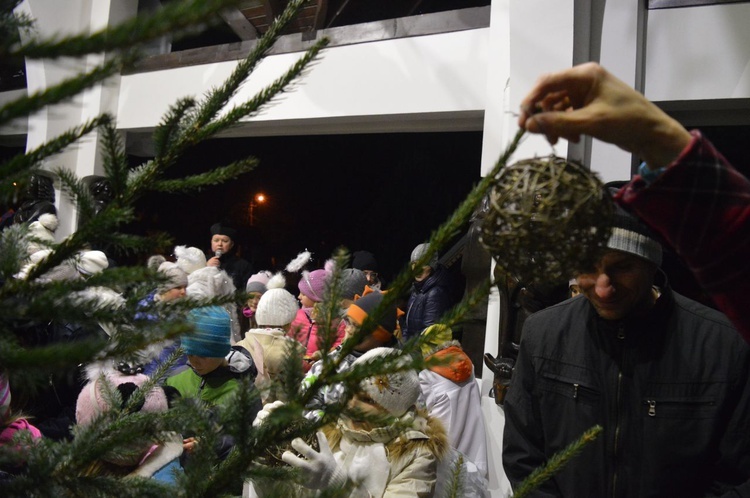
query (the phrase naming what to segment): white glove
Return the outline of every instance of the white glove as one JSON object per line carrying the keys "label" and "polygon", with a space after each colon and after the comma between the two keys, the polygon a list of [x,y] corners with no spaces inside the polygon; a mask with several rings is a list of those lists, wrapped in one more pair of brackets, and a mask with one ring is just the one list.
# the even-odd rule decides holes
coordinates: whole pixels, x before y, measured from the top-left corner
{"label": "white glove", "polygon": [[364,495],[375,497],[380,497],[384,495],[388,482],[387,477],[390,471],[390,464],[387,458],[385,448],[382,443],[373,443],[369,444],[361,444],[354,445],[350,448],[346,457],[345,462],[349,479],[358,486],[358,489],[363,489],[367,491]]}
{"label": "white glove", "polygon": [[282,455],[282,461],[300,470],[303,477],[305,487],[312,489],[324,489],[332,486],[341,488],[346,482],[346,472],[336,462],[324,433],[318,430],[317,435],[320,451],[316,451],[299,438],[294,439],[291,444],[294,449],[307,459],[300,458],[290,451],[285,451]]}
{"label": "white glove", "polygon": [[285,404],[283,401],[278,400],[271,403],[264,405],[262,409],[258,412],[252,424],[253,427],[259,427],[263,422],[271,413],[273,411],[279,407]]}

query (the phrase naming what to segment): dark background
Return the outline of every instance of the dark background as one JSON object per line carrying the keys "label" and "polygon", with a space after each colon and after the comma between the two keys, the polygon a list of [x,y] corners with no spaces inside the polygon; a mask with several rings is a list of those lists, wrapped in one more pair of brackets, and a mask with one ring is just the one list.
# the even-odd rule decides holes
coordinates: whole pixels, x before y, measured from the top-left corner
{"label": "dark background", "polygon": [[[480,179],[481,132],[413,133],[238,138],[210,140],[188,151],[181,162],[169,173],[174,176],[198,172],[248,156],[258,157],[260,164],[254,171],[220,186],[207,188],[199,193],[149,196],[137,205],[142,220],[129,231],[145,234],[152,230],[161,230],[173,236],[176,243],[208,249],[210,240],[209,226],[218,221],[228,222],[238,229],[242,256],[254,263],[255,269],[281,269],[302,250],[310,250],[314,257],[313,268],[320,267],[338,246],[344,246],[353,251],[364,249],[374,253],[384,277],[389,280],[408,263],[411,250],[428,237],[453,211]],[[254,209],[254,226],[250,226],[250,202],[259,191],[269,199]],[[132,163],[137,164],[145,159],[132,157]]]}

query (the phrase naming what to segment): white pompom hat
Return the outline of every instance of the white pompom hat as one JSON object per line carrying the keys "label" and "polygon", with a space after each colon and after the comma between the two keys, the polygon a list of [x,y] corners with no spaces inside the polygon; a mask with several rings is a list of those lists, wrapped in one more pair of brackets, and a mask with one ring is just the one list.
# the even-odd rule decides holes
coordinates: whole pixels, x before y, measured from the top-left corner
{"label": "white pompom hat", "polygon": [[256,311],[256,320],[259,326],[281,327],[291,323],[294,319],[299,309],[299,304],[296,298],[284,288],[286,282],[284,276],[280,273],[278,273],[270,279],[266,285],[267,290],[261,297],[258,303]]}
{"label": "white pompom hat", "polygon": [[[398,371],[375,375],[362,380],[359,388],[381,407],[388,411],[393,416],[400,417],[416,404],[420,391],[420,384],[417,370],[412,368]],[[389,356],[398,356],[399,352],[393,348],[379,347],[366,352],[354,362],[353,366],[371,362],[376,358],[385,358]],[[410,359],[404,356],[394,361],[394,365],[402,365]]]}

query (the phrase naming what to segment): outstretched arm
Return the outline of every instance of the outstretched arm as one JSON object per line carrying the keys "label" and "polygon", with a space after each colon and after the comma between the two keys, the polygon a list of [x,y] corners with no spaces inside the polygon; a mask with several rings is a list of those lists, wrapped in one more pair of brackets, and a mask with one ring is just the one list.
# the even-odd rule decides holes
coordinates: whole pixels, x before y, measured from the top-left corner
{"label": "outstretched arm", "polygon": [[576,143],[585,134],[615,145],[640,157],[654,170],[666,166],[675,159],[691,140],[689,132],[678,122],[669,116],[638,92],[595,63],[586,63],[566,70],[542,76],[522,102],[518,125],[532,133],[542,133],[553,145],[560,137]]}

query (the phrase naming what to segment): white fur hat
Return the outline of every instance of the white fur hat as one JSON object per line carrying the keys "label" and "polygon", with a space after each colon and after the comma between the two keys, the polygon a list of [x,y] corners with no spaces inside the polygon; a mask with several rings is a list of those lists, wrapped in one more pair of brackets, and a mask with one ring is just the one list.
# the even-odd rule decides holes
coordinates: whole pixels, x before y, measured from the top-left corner
{"label": "white fur hat", "polygon": [[[408,411],[416,403],[420,393],[420,384],[417,369],[408,369],[395,372],[374,375],[361,381],[360,388],[380,406],[388,411],[391,415],[399,417]],[[370,362],[377,358],[384,358],[390,356],[396,356],[400,353],[393,348],[379,347],[366,352],[354,362],[352,366]],[[402,361],[410,359],[402,356],[395,364],[403,365]]]}
{"label": "white fur hat", "polygon": [[40,216],[38,220],[29,224],[29,236],[39,240],[42,243],[32,241],[28,243],[27,253],[31,255],[48,247],[48,244],[55,243],[54,233],[58,226],[58,219],[55,214],[45,213]]}
{"label": "white fur hat", "polygon": [[177,245],[174,250],[174,254],[176,258],[176,265],[188,275],[197,270],[206,267],[207,260],[205,254],[199,249],[195,247],[189,247],[182,245]]}
{"label": "white fur hat", "polygon": [[278,327],[286,325],[293,321],[299,309],[299,304],[296,298],[284,288],[286,281],[281,273],[277,273],[268,282],[266,286],[267,290],[261,297],[258,303],[256,311],[256,320],[259,326],[273,326]]}
{"label": "white fur hat", "polygon": [[106,256],[102,251],[94,250],[89,250],[87,251],[82,251],[78,256],[76,260],[76,269],[82,274],[90,276],[105,270],[108,266],[108,260]]}
{"label": "white fur hat", "polygon": [[204,267],[193,272],[188,275],[188,286],[185,291],[189,297],[196,298],[211,298],[221,296],[227,296],[233,294],[236,290],[231,277],[224,271],[216,267]]}

